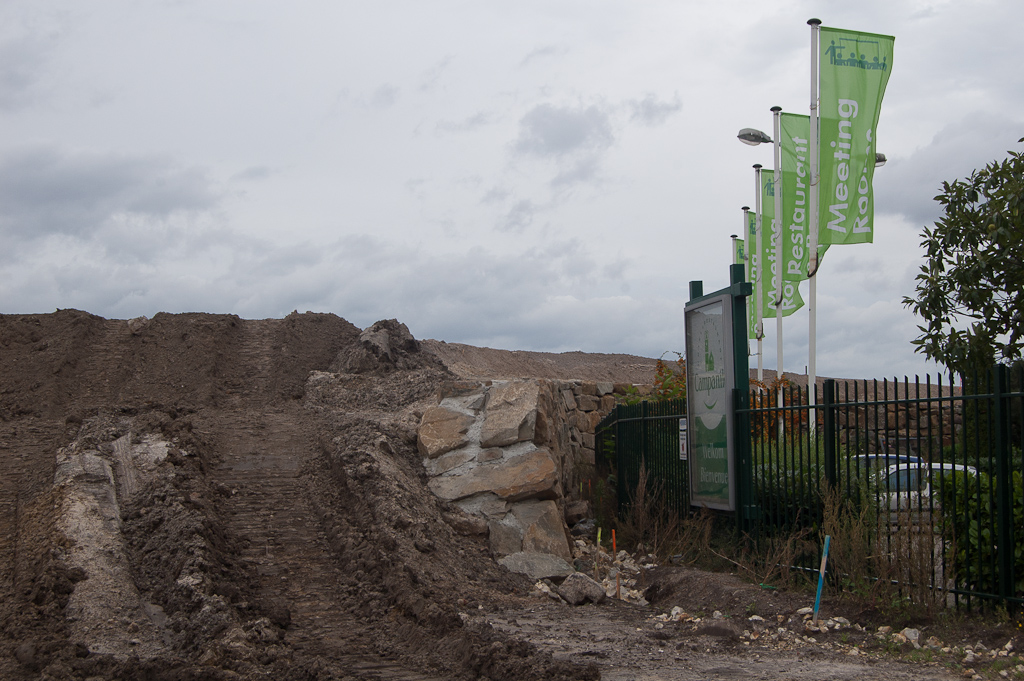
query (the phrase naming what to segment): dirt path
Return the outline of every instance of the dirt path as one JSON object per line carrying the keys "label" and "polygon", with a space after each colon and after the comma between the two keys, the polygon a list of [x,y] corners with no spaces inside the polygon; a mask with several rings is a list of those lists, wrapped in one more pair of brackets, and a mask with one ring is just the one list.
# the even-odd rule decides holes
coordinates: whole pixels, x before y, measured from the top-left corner
{"label": "dirt path", "polygon": [[487,621],[498,630],[523,638],[549,652],[557,659],[590,660],[597,664],[603,681],[687,681],[705,679],[762,679],[774,681],[861,680],[884,678],[894,681],[919,680],[950,681],[958,677],[945,669],[864,657],[854,657],[819,646],[806,645],[795,651],[772,650],[738,641],[736,623],[729,621],[692,630],[687,627],[666,625],[659,629],[650,608],[615,602],[573,608],[562,604],[540,602],[520,609],[511,609],[487,616]]}
{"label": "dirt path", "polygon": [[240,557],[258,579],[258,595],[279,620],[287,623],[284,642],[296,652],[310,657],[328,659],[359,674],[388,679],[416,681],[431,678],[371,656],[373,642],[366,628],[348,613],[350,609],[339,586],[345,578],[318,522],[320,514],[310,482],[317,453],[311,419],[301,401],[278,399],[273,370],[280,347],[280,320],[265,320],[259,324],[243,322],[234,374],[248,379],[233,387],[227,404],[208,420],[200,419],[197,434],[214,445],[218,463],[209,476],[214,487],[223,491],[220,509],[226,534],[243,539]]}
{"label": "dirt path", "polygon": [[217,445],[221,461],[210,477],[229,491],[222,505],[227,533],[244,538],[243,561],[253,567],[258,576],[260,597],[273,602],[286,603],[291,612],[287,638],[296,648],[314,654],[334,655],[359,648],[359,641],[352,638],[357,629],[336,600],[332,589],[340,580],[336,565],[316,524],[317,513],[309,506],[309,492],[303,475],[312,457],[307,431],[302,426],[302,407],[296,405],[289,409],[258,410],[242,408],[225,413],[217,419],[222,426],[207,434]]}

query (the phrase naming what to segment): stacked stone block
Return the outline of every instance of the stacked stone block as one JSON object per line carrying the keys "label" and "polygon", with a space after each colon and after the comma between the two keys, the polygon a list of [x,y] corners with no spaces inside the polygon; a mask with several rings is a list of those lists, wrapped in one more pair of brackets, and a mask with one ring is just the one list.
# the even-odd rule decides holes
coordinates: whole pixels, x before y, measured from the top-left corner
{"label": "stacked stone block", "polygon": [[486,519],[491,550],[506,566],[533,576],[536,572],[570,573],[571,547],[564,518],[565,500],[595,463],[595,427],[615,405],[615,384],[530,379],[510,381],[454,382],[441,389],[437,405],[424,411],[418,431],[418,446],[432,491],[470,514]]}

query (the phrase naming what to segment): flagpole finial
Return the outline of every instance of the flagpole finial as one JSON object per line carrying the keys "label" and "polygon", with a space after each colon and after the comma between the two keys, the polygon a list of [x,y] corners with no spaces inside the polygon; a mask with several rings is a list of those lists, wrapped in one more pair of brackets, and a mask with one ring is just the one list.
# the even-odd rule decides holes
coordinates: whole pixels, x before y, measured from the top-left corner
{"label": "flagpole finial", "polygon": [[782,110],[783,109],[779,106],[774,106],[769,110],[772,112],[781,112]]}
{"label": "flagpole finial", "polygon": [[814,26],[818,26],[822,23],[820,19],[814,18],[812,18],[807,21],[807,24],[813,27]]}
{"label": "flagpole finial", "polygon": [[746,212],[750,210],[749,206],[744,206],[740,209]]}
{"label": "flagpole finial", "polygon": [[762,165],[758,163],[759,164],[754,164],[753,167],[756,170],[758,170],[762,168],[763,167]]}

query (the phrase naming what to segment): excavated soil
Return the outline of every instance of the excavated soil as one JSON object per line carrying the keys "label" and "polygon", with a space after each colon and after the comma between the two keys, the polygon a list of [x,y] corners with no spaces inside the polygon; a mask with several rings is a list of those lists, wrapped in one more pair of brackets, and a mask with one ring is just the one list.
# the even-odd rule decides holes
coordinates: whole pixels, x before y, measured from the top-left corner
{"label": "excavated soil", "polygon": [[[659,606],[742,612],[752,597],[732,578],[666,567],[646,575],[652,607],[614,603],[576,608],[529,595],[533,585],[495,564],[478,524],[429,492],[415,444],[417,419],[445,382],[461,377],[539,377],[641,382],[653,375],[653,360],[617,355],[513,353],[411,339],[396,322],[381,323],[391,347],[360,343],[360,330],[334,314],[293,314],[284,319],[243,320],[231,315],[159,314],[150,320],[109,320],[71,309],[50,314],[0,316],[0,678],[7,679],[478,679],[717,678],[747,675],[757,678],[947,678],[940,668],[909,670],[904,664],[764,648],[755,653],[740,644],[734,626],[708,629],[673,622],[667,633],[651,619]],[[761,612],[790,616],[799,603],[780,595],[762,597]]]}
{"label": "excavated soil", "polygon": [[[452,375],[430,354],[402,348],[396,360],[376,357],[359,345],[359,329],[334,315],[294,314],[283,320],[244,320],[228,315],[182,314],[125,322],[65,309],[50,315],[0,316],[0,567],[0,679],[116,679],[553,678],[597,678],[592,666],[566,662],[486,626],[468,627],[458,613],[485,603],[490,607],[529,590],[529,583],[495,565],[481,537],[458,533],[473,525],[428,492],[414,442],[418,411]],[[102,462],[148,447],[161,454],[131,486],[122,479],[131,468],[113,467],[114,486],[104,478]],[[71,484],[54,487],[74,465],[84,466]]]}
{"label": "excavated soil", "polygon": [[[616,383],[651,384],[655,376],[657,360],[629,355],[579,352],[551,353],[528,351],[505,351],[427,339],[423,344],[423,348],[438,357],[450,371],[464,378],[498,379],[503,378],[541,378],[567,380],[604,381]],[[674,355],[669,361],[675,361]]]}

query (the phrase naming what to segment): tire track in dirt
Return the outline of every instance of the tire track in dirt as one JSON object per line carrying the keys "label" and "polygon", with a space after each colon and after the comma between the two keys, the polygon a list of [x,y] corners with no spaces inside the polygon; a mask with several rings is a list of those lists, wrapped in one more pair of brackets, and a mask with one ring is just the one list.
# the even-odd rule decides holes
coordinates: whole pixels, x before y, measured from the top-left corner
{"label": "tire track in dirt", "polygon": [[13,595],[20,576],[24,571],[24,540],[21,526],[25,510],[40,493],[48,488],[52,481],[56,443],[60,428],[52,420],[36,418],[23,418],[0,424],[0,574],[2,578],[2,596],[5,600]]}
{"label": "tire track in dirt", "polygon": [[124,360],[128,343],[132,333],[124,320],[104,320],[87,353],[80,360],[82,369],[66,389],[74,390],[66,396],[69,403],[87,410],[91,407],[109,404],[118,398],[131,370]]}
{"label": "tire track in dirt", "polygon": [[243,323],[238,360],[248,379],[233,393],[230,405],[218,415],[216,431],[211,434],[220,459],[211,477],[231,491],[223,505],[228,532],[244,539],[243,560],[256,570],[262,598],[288,604],[292,616],[286,639],[298,648],[338,649],[350,645],[345,634],[351,629],[331,597],[330,588],[337,581],[329,557],[329,549],[315,526],[315,514],[309,506],[309,496],[302,470],[315,455],[307,431],[303,426],[303,410],[299,402],[282,400],[271,394],[277,323]]}
{"label": "tire track in dirt", "polygon": [[213,481],[226,486],[228,493],[221,505],[227,532],[243,539],[242,559],[257,574],[259,595],[266,602],[287,605],[291,619],[284,639],[297,651],[338,661],[353,672],[369,678],[421,680],[429,678],[382,660],[369,657],[373,652],[367,629],[350,615],[343,596],[336,594],[343,578],[317,520],[312,491],[306,473],[317,455],[307,414],[301,402],[276,396],[273,367],[279,347],[276,338],[279,322],[267,319],[258,324],[243,322],[238,358],[249,379],[231,394],[230,404],[205,428],[220,458],[210,474]]}
{"label": "tire track in dirt", "polygon": [[223,505],[228,532],[245,539],[242,559],[256,570],[262,597],[288,603],[292,611],[288,639],[300,649],[316,644],[330,649],[349,644],[345,632],[352,627],[338,613],[338,604],[332,602],[331,587],[339,580],[329,559],[329,549],[317,530],[301,470],[313,455],[301,426],[301,409],[273,409],[257,413],[249,408],[222,414],[228,422],[215,436],[221,460],[212,478],[228,487],[230,495]]}
{"label": "tire track in dirt", "polygon": [[104,320],[86,350],[77,345],[59,352],[45,344],[35,346],[30,352],[33,357],[26,358],[15,356],[8,359],[15,366],[29,362],[49,361],[52,382],[40,380],[34,385],[44,397],[38,414],[0,422],[0,576],[3,599],[17,598],[16,587],[27,570],[27,542],[33,542],[37,553],[39,538],[26,538],[25,517],[38,497],[53,487],[57,448],[66,424],[66,414],[72,405],[84,407],[105,401],[111,391],[110,367],[123,367],[123,337],[129,333],[124,321]]}

